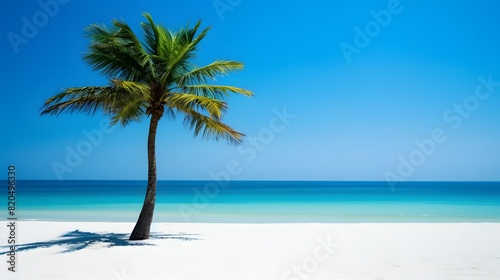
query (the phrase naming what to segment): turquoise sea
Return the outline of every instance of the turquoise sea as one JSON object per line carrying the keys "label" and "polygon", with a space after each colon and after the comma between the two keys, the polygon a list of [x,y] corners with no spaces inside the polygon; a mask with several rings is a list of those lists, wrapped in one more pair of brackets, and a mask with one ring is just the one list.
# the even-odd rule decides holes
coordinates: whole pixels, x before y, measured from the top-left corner
{"label": "turquoise sea", "polygon": [[[482,222],[500,222],[500,182],[410,182],[398,183],[392,188],[385,182],[339,182],[299,181],[159,181],[155,222],[236,222],[240,223],[309,222]],[[145,192],[146,181],[52,181],[22,180],[17,182],[16,203],[16,214],[19,220],[101,221],[120,221],[135,222],[140,211]],[[0,198],[7,202],[6,191],[1,194]]]}

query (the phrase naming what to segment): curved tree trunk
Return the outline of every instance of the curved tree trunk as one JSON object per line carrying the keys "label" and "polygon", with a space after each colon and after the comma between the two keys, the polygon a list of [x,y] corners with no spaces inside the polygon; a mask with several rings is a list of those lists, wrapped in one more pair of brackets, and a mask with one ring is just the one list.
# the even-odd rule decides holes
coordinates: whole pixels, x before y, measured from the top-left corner
{"label": "curved tree trunk", "polygon": [[156,165],[155,144],[158,122],[161,116],[159,112],[153,111],[151,117],[149,130],[147,147],[148,155],[148,181],[146,194],[142,209],[136,224],[129,238],[131,240],[141,240],[148,239],[150,235],[150,229],[153,218],[156,196],[157,180]]}

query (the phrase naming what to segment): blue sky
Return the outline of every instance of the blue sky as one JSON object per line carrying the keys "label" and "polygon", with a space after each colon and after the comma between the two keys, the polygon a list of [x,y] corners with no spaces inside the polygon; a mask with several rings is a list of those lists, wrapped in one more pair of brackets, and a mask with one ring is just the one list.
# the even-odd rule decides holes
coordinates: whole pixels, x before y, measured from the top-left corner
{"label": "blue sky", "polygon": [[224,121],[248,135],[245,145],[237,148],[221,142],[196,140],[180,121],[162,120],[157,137],[158,171],[159,179],[199,179],[228,178],[238,180],[404,180],[500,180],[500,83],[500,16],[500,3],[494,0],[468,1],[393,0],[389,1],[262,1],[258,0],[182,1],[103,1],[51,0],[31,1],[3,0],[0,20],[3,88],[0,115],[1,121],[0,169],[16,164],[19,179],[147,179],[146,154],[147,120],[110,131],[99,126],[108,121],[101,115],[90,117],[78,114],[40,117],[39,110],[44,100],[65,87],[106,84],[104,80],[80,59],[88,44],[82,29],[92,23],[109,23],[112,18],[124,18],[138,33],[143,11],[149,11],[156,21],[173,30],[201,19],[203,26],[213,26],[208,36],[202,43],[197,62],[203,64],[215,59],[239,60],[245,63],[245,70],[218,81],[246,88],[255,92],[255,98],[234,97],[228,100],[230,109]]}

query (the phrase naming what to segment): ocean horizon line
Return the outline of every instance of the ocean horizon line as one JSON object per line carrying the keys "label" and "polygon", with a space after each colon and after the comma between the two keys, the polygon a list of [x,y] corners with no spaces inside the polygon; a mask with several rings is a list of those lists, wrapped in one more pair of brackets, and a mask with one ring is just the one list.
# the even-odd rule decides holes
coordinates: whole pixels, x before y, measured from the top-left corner
{"label": "ocean horizon line", "polygon": [[[363,183],[389,183],[388,181],[382,180],[298,180],[276,179],[235,179],[225,180],[203,179],[157,179],[158,182],[162,181],[163,182],[167,181],[178,182],[214,182],[218,181],[239,182],[349,182],[354,183],[358,182]],[[410,180],[404,181],[391,181],[398,184],[413,183],[484,183],[500,183],[500,180]],[[147,182],[147,179],[67,179],[63,180],[53,179],[18,179],[17,182],[28,181],[49,181],[53,182],[82,181],[132,181]]]}

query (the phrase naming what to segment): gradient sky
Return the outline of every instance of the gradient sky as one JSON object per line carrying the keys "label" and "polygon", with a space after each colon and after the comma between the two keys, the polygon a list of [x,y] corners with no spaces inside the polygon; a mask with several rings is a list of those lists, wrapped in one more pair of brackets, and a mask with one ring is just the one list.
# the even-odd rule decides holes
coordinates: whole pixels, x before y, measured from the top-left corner
{"label": "gradient sky", "polygon": [[[65,172],[59,173],[60,179],[147,179],[146,144],[148,120],[102,132],[102,138],[90,142],[84,131],[95,133],[107,119],[99,114],[93,117],[82,115],[38,116],[45,99],[66,87],[103,84],[107,82],[80,59],[88,44],[82,29],[92,23],[109,23],[112,18],[124,18],[138,33],[143,11],[149,11],[156,21],[173,30],[201,19],[203,26],[213,26],[199,50],[198,64],[203,64],[215,59],[239,60],[245,63],[245,70],[219,80],[218,82],[246,88],[255,92],[255,98],[234,97],[228,100],[230,108],[225,121],[248,136],[245,145],[237,148],[221,142],[196,140],[180,121],[162,119],[157,137],[157,162],[159,179],[209,179],[229,175],[230,179],[273,180],[386,180],[387,176],[408,180],[500,180],[500,83],[500,2],[495,0],[461,1],[402,0],[398,1],[297,1],[226,0],[146,1],[4,0],[0,14],[2,69],[0,170],[0,177],[6,177],[8,164],[16,165],[19,179],[58,179],[54,166],[66,166]],[[67,156],[80,148],[80,161]],[[50,3],[47,13],[39,3]],[[39,24],[35,31],[26,26],[33,23]]]}

